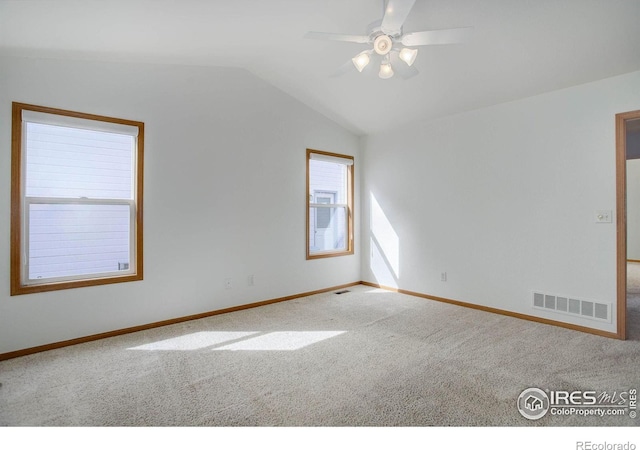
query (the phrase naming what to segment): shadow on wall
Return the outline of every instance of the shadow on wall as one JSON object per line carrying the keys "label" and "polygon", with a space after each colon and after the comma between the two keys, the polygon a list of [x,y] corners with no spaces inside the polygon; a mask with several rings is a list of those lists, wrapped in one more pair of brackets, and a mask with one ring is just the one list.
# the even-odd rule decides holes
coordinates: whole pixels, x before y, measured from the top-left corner
{"label": "shadow on wall", "polygon": [[370,242],[370,268],[379,285],[395,288],[398,288],[400,255],[399,254],[399,238],[373,193],[370,193],[370,233],[371,237]]}

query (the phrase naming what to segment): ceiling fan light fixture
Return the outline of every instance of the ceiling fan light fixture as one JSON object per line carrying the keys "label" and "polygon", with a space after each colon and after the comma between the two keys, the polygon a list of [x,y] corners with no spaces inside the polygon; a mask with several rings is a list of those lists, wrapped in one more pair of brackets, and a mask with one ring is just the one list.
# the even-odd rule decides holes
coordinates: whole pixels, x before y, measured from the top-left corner
{"label": "ceiling fan light fixture", "polygon": [[403,61],[409,66],[411,66],[414,62],[416,58],[418,50],[416,49],[404,48],[400,51],[399,56],[399,58]]}
{"label": "ceiling fan light fixture", "polygon": [[386,55],[392,48],[392,41],[390,37],[386,35],[382,34],[375,38],[373,46],[376,53],[380,55]]}
{"label": "ceiling fan light fixture", "polygon": [[390,63],[386,62],[385,62],[381,64],[379,73],[379,77],[382,79],[386,79],[391,78],[394,74],[394,72]]}
{"label": "ceiling fan light fixture", "polygon": [[[311,31],[305,34],[305,38],[318,39],[329,41],[341,41],[368,45],[368,50],[355,55],[351,60],[353,64],[360,73],[369,65],[375,66],[368,71],[375,71],[375,67],[381,63],[379,70],[379,76],[384,79],[393,77],[395,68],[402,79],[408,79],[418,74],[418,70],[414,65],[417,55],[416,47],[431,45],[456,44],[466,40],[472,27],[417,31],[408,33],[404,32],[405,22],[409,16],[417,0],[383,0],[383,17],[367,26],[366,34],[357,35],[327,32],[317,32]],[[350,70],[351,66],[347,60],[333,77]],[[395,67],[390,66],[392,61]],[[403,60],[401,64],[397,59]]]}
{"label": "ceiling fan light fixture", "polygon": [[369,64],[370,60],[370,58],[367,52],[366,51],[356,55],[353,59],[352,57],[352,61],[354,65],[359,72],[362,72],[365,67]]}

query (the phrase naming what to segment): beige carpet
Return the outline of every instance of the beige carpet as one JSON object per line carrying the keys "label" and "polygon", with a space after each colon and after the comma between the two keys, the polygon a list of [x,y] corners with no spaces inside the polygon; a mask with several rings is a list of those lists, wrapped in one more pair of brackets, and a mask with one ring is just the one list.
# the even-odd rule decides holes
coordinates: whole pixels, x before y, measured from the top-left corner
{"label": "beige carpet", "polygon": [[640,341],[634,324],[634,340],[624,342],[356,285],[345,294],[328,293],[103,340],[0,362],[0,426],[542,426],[637,426],[640,422],[626,417],[561,417],[548,415],[535,422],[523,418],[516,409],[517,396],[526,388],[620,391],[639,386]]}

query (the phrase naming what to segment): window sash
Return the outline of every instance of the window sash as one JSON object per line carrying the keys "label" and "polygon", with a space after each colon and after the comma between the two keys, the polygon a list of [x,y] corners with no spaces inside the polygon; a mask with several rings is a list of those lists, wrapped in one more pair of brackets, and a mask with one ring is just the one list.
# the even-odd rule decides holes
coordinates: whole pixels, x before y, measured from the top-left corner
{"label": "window sash", "polygon": [[[349,234],[349,207],[345,204],[309,204],[309,215],[314,216],[314,220],[310,222],[308,233],[311,233],[312,228],[317,234],[318,230],[316,227],[317,215],[319,209],[324,210],[342,210],[342,218],[338,217],[338,220],[343,220],[344,222],[341,228],[339,223],[333,223],[333,216],[331,219],[328,227],[320,228],[323,230],[334,230],[337,232],[337,236],[329,235],[334,238],[338,237],[342,239],[343,245],[336,248],[313,250],[310,245],[308,249],[310,255],[317,255],[339,253],[348,251],[351,238]],[[315,243],[318,236],[314,236],[314,243]],[[312,211],[315,209],[315,215]]]}
{"label": "window sash", "polygon": [[[110,278],[136,275],[137,260],[136,247],[136,204],[134,200],[111,199],[94,199],[78,198],[74,199],[39,197],[25,197],[24,202],[24,209],[22,240],[22,277],[21,281],[24,286],[30,286],[71,281],[75,281],[104,278]],[[102,205],[113,206],[127,206],[129,210],[129,225],[128,229],[129,237],[128,242],[129,270],[119,270],[51,277],[35,279],[30,277],[30,268],[31,246],[30,239],[31,219],[30,214],[32,205],[89,205],[98,206]]]}
{"label": "window sash", "polygon": [[[22,177],[22,191],[25,196],[36,196],[43,195],[62,198],[108,198],[133,199],[137,193],[136,176],[137,143],[135,137],[125,134],[88,129],[79,136],[77,127],[51,123],[28,122],[23,120],[22,135],[23,162]],[[29,124],[42,125],[53,127],[48,129],[30,129]]]}
{"label": "window sash", "polygon": [[309,206],[310,211],[314,209],[341,209],[344,211],[344,215],[346,223],[347,231],[345,234],[346,236],[348,233],[348,228],[349,212],[349,208],[347,204],[334,204],[310,203]]}

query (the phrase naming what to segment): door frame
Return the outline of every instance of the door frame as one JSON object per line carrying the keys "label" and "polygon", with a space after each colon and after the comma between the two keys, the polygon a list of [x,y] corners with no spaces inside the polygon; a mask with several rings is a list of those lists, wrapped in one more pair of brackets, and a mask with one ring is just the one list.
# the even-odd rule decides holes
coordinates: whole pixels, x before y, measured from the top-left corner
{"label": "door frame", "polygon": [[616,114],[615,118],[616,122],[616,220],[617,226],[616,230],[617,236],[617,276],[616,280],[617,286],[617,339],[626,340],[627,285],[627,252],[626,189],[626,131],[627,133],[626,121],[633,119],[640,119],[640,110]]}

